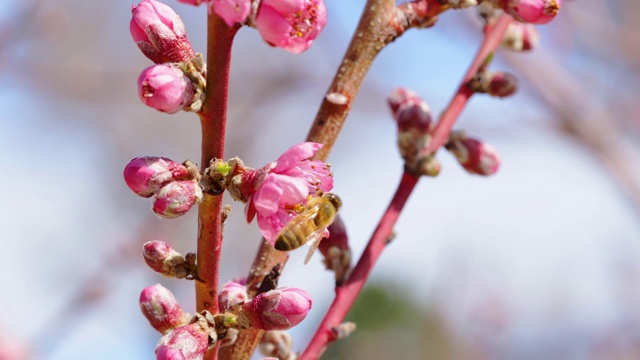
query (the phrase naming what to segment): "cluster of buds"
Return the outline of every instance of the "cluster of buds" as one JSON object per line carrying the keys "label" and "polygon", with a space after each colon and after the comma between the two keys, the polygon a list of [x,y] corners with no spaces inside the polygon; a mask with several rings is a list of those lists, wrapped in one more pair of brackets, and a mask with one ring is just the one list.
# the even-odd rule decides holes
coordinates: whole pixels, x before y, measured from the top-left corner
{"label": "cluster of buds", "polygon": [[183,109],[189,111],[199,111],[204,98],[205,74],[205,66],[201,55],[195,53],[186,35],[185,27],[178,15],[167,5],[155,0],[142,0],[139,5],[132,8],[132,18],[130,24],[130,30],[132,37],[144,55],[156,64],[143,70],[138,79],[138,93],[141,101],[150,107],[171,114]]}
{"label": "cluster of buds", "polygon": [[[247,23],[257,29],[265,42],[273,46],[282,48],[293,53],[301,53],[308,49],[323,29],[327,20],[327,11],[323,0],[293,0],[289,1],[273,0],[256,1],[253,8],[250,0],[204,0],[208,7],[212,7],[214,12],[223,19],[228,26]],[[178,1],[196,6],[202,5],[203,0],[180,0]]]}
{"label": "cluster of buds", "polygon": [[290,287],[286,287],[269,291],[258,295],[249,301],[244,303],[239,311],[237,321],[239,325],[246,328],[250,327],[269,331],[274,330],[286,330],[300,323],[307,315],[312,306],[312,301],[308,293],[300,289]]}
{"label": "cluster of buds", "polygon": [[496,149],[489,144],[473,138],[467,137],[464,131],[452,131],[450,135],[448,143],[445,145],[446,149],[452,153],[463,167],[466,170],[470,173],[480,175],[491,175],[497,172],[500,165],[500,157]]}
{"label": "cluster of buds", "polygon": [[387,100],[397,125],[398,129],[398,147],[401,155],[405,162],[405,169],[410,172],[415,174],[431,176],[435,176],[439,174],[441,167],[439,162],[431,155],[424,155],[423,150],[428,146],[432,139],[431,132],[434,126],[428,105],[414,92],[410,90],[402,88],[397,88],[389,95]]}
{"label": "cluster of buds", "polygon": [[188,253],[184,256],[175,250],[168,244],[158,240],[146,242],[143,246],[143,257],[148,266],[155,271],[167,277],[180,279],[185,278],[191,280],[197,278],[196,257],[194,253]]}
{"label": "cluster of buds", "polygon": [[156,347],[156,360],[202,360],[207,350],[218,344],[224,346],[232,344],[237,337],[239,331],[235,322],[236,316],[232,314],[223,314],[213,315],[206,311],[195,315],[190,321],[188,315],[184,314],[180,306],[171,292],[162,286],[158,284],[146,288],[141,292],[139,305],[143,314],[154,328],[163,334]]}
{"label": "cluster of buds", "polygon": [[468,85],[471,90],[477,93],[486,93],[492,96],[502,98],[513,95],[517,90],[518,80],[515,76],[508,72],[480,70],[469,83]]}
{"label": "cluster of buds", "polygon": [[335,275],[336,286],[340,286],[344,283],[351,268],[351,259],[352,255],[348,240],[348,237],[344,223],[338,214],[328,229],[330,233],[329,237],[321,241],[318,248],[324,257],[323,261],[327,269],[334,271]]}
{"label": "cluster of buds", "polygon": [[169,219],[178,217],[189,211],[193,205],[201,201],[203,194],[198,182],[200,177],[197,167],[187,160],[183,165],[166,158],[145,156],[132,159],[124,169],[124,179],[129,188],[139,196],[147,198],[153,196],[155,197],[153,208],[154,213],[160,217]]}
{"label": "cluster of buds", "polygon": [[262,234],[269,243],[274,245],[277,237],[284,225],[297,214],[296,210],[306,203],[310,196],[330,191],[333,187],[333,175],[330,170],[330,166],[322,161],[311,159],[323,145],[318,143],[304,142],[287,149],[276,161],[270,163],[259,169],[252,169],[244,166],[241,160],[236,158],[226,162],[219,160],[213,160],[208,168],[204,171],[202,181],[205,191],[214,194],[220,193],[226,189],[235,200],[246,203],[245,211],[246,219],[249,224],[255,217]]}

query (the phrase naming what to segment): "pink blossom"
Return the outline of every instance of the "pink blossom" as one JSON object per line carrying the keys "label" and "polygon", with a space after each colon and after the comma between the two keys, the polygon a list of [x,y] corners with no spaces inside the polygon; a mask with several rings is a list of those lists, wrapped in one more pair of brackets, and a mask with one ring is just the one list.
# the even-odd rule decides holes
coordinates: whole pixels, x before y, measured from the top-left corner
{"label": "pink blossom", "polygon": [[301,322],[307,315],[312,306],[312,301],[309,294],[301,289],[288,287],[273,290],[260,294],[251,300],[243,305],[241,316],[254,328],[266,330],[283,330],[291,328]]}
{"label": "pink blossom", "polygon": [[318,191],[327,192],[333,188],[333,178],[328,165],[318,160],[310,160],[323,145],[318,143],[306,142],[294,146],[287,150],[275,161],[260,169],[246,172],[243,176],[243,181],[249,184],[250,192],[245,210],[247,221],[251,222],[256,215],[259,228],[267,241],[273,245],[282,227],[297,214],[294,210],[297,205],[304,204],[310,194],[314,194]]}
{"label": "pink blossom", "polygon": [[173,329],[186,323],[184,314],[180,306],[172,293],[160,284],[145,287],[140,295],[139,303],[142,313],[149,321],[152,326],[161,333],[165,334]]}
{"label": "pink blossom", "polygon": [[560,0],[500,0],[500,7],[506,12],[518,20],[526,23],[543,24],[550,22],[556,16],[560,9],[562,1]]}
{"label": "pink blossom", "polygon": [[182,180],[180,181],[174,181],[162,187],[155,197],[156,198],[153,207],[153,212],[161,218],[170,219],[176,218],[183,215],[190,210],[192,206],[201,201],[203,196],[202,190],[195,180]]}
{"label": "pink blossom", "polygon": [[160,340],[156,348],[156,360],[202,360],[209,346],[209,338],[207,333],[196,323],[181,326],[163,336]]}
{"label": "pink blossom", "polygon": [[186,31],[180,18],[171,7],[158,1],[152,0],[142,0],[138,6],[132,7],[132,18],[130,24],[130,31],[134,40],[142,52],[146,56],[156,64],[174,62],[184,62],[193,58],[195,54],[190,43],[186,37]]}
{"label": "pink blossom", "polygon": [[172,65],[154,65],[143,70],[138,79],[138,92],[140,100],[148,106],[163,112],[171,114],[179,111],[192,102],[194,94],[193,86],[191,81],[183,72],[179,67]]}
{"label": "pink blossom", "polygon": [[185,166],[169,159],[161,157],[146,156],[132,159],[125,168],[124,173],[124,178],[127,185],[133,192],[142,197],[150,197],[160,190],[161,187],[175,180],[184,179],[188,178],[189,172]]}
{"label": "pink blossom", "polygon": [[327,18],[327,13],[323,0],[262,0],[256,16],[255,24],[263,39],[272,46],[276,46],[294,53],[300,53],[308,49],[325,26]]}
{"label": "pink blossom", "polygon": [[226,24],[230,27],[237,23],[243,23],[248,16],[251,9],[251,0],[212,0],[214,12],[224,20]]}

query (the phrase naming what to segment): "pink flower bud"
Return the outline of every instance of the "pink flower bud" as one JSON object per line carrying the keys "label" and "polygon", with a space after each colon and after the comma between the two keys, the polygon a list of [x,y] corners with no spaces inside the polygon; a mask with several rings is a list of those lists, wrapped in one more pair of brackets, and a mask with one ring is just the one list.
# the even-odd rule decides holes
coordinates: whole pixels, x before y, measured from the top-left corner
{"label": "pink flower bud", "polygon": [[348,241],[348,237],[344,223],[342,220],[340,215],[337,215],[333,222],[329,227],[329,237],[322,240],[320,243],[318,248],[324,257],[324,263],[326,268],[335,272],[336,285],[341,285],[344,281],[351,265],[351,250]]}
{"label": "pink flower bud", "polygon": [[432,125],[432,120],[430,110],[426,102],[421,101],[417,103],[406,103],[401,105],[395,113],[395,118],[400,132],[407,131],[414,129],[420,134],[424,134],[428,133]]}
{"label": "pink flower bud", "polygon": [[561,5],[561,0],[500,0],[499,5],[505,12],[522,22],[538,24],[544,24],[549,22],[556,16],[560,9]]}
{"label": "pink flower bud", "polygon": [[189,269],[187,264],[183,255],[176,251],[167,243],[160,241],[148,241],[143,246],[143,254],[145,261],[150,268],[159,273],[169,277],[186,278],[189,274]]}
{"label": "pink flower bud", "polygon": [[505,72],[494,72],[489,74],[489,78],[488,85],[486,90],[488,94],[498,97],[502,98],[507,97],[512,95],[516,92],[517,88],[518,80],[515,76],[509,73]]}
{"label": "pink flower bud", "polygon": [[327,16],[324,0],[291,0],[287,1],[275,0],[262,0],[259,7],[255,21],[256,26],[263,39],[272,46],[276,46],[294,53],[300,53],[308,49],[311,45],[313,41],[320,33],[326,24]]}
{"label": "pink flower bud", "polygon": [[189,170],[183,165],[166,158],[160,157],[145,156],[132,159],[125,168],[124,173],[124,178],[127,185],[133,192],[142,197],[150,197],[160,190],[160,188],[172,181],[189,178]]}
{"label": "pink flower bud", "polygon": [[194,57],[195,53],[186,37],[186,32],[183,24],[180,18],[169,6],[154,0],[142,0],[137,7],[132,7],[132,19],[130,23],[130,31],[134,40],[144,55],[157,64],[175,62],[184,62],[188,61]]}
{"label": "pink flower bud", "polygon": [[500,164],[500,156],[494,147],[489,144],[480,141],[466,136],[462,131],[451,132],[449,141],[446,147],[457,159],[462,166],[470,173],[481,175],[491,175],[498,171]]}
{"label": "pink flower bud", "polygon": [[163,336],[160,340],[156,348],[156,360],[202,360],[209,346],[209,337],[199,324],[195,323],[181,326]]}
{"label": "pink flower bud", "polygon": [[156,194],[156,199],[153,206],[153,210],[159,217],[169,219],[176,218],[183,215],[190,210],[192,206],[201,201],[203,194],[201,189],[195,180],[183,180],[181,181],[175,181],[168,184],[161,188]]}
{"label": "pink flower bud", "polygon": [[239,283],[233,282],[228,282],[224,284],[218,295],[218,301],[219,311],[222,313],[228,310],[237,305],[241,305],[248,300],[248,296],[247,291],[245,286]]}
{"label": "pink flower bud", "polygon": [[308,293],[300,289],[288,287],[273,290],[260,294],[242,306],[243,311],[240,315],[239,321],[247,322],[251,326],[258,329],[269,330],[284,330],[292,327],[298,324],[305,318],[312,306],[312,301]]}
{"label": "pink flower bud", "polygon": [[421,99],[418,94],[411,90],[402,87],[398,87],[390,93],[387,99],[389,105],[394,116],[394,117],[400,106],[406,104],[416,104],[421,102]]}
{"label": "pink flower bud", "polygon": [[212,0],[214,8],[214,12],[224,20],[226,24],[230,27],[237,23],[243,23],[247,18],[251,9],[251,0]]}
{"label": "pink flower bud", "polygon": [[191,81],[178,66],[170,65],[166,65],[154,65],[143,70],[138,79],[138,91],[139,97],[144,104],[157,110],[171,114],[179,111],[192,102],[194,95],[193,85]]}
{"label": "pink flower bud", "polygon": [[184,314],[180,306],[172,293],[160,284],[147,287],[141,292],[139,302],[142,313],[148,319],[150,323],[155,329],[164,334],[179,326],[183,325],[187,322]]}
{"label": "pink flower bud", "polygon": [[540,41],[540,34],[534,25],[515,21],[509,24],[507,31],[504,36],[501,44],[504,48],[515,51],[526,51],[531,50],[537,47]]}

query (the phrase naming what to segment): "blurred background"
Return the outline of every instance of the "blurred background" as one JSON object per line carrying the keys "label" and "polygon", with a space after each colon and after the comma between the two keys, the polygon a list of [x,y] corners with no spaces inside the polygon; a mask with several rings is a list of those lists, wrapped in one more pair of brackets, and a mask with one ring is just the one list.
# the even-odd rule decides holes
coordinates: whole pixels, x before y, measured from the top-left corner
{"label": "blurred background", "polygon": [[[332,346],[325,359],[640,359],[640,112],[638,104],[640,89],[640,2],[633,0],[566,0],[557,19],[541,28],[541,46],[531,54],[500,53],[492,68],[515,72],[521,80],[517,96],[502,100],[477,96],[463,113],[457,126],[491,143],[500,151],[503,161],[499,173],[489,178],[468,175],[447,152],[440,153],[444,171],[435,179],[422,179],[400,218],[395,241],[387,249],[348,319],[359,323],[353,336]],[[171,221],[154,218],[149,201],[134,196],[122,181],[122,169],[131,158],[143,155],[165,156],[177,160],[199,160],[199,121],[193,113],[166,115],[146,107],[137,99],[136,82],[140,70],[152,64],[139,51],[129,36],[130,1],[4,0],[0,3],[0,162],[3,166],[0,185],[2,244],[0,291],[0,360],[47,359],[151,359],[159,336],[139,313],[138,296],[143,287],[160,282],[173,291],[186,310],[193,313],[194,294],[192,282],[164,279],[145,267],[139,250],[143,241],[166,240],[182,253],[195,250],[196,213]],[[382,52],[368,75],[330,159],[335,173],[335,190],[344,200],[342,212],[356,259],[392,195],[403,169],[395,144],[395,128],[384,98],[396,85],[415,89],[438,115],[446,105],[476,51],[481,38],[480,23],[474,9],[444,13],[434,28],[406,33]],[[232,67],[227,157],[240,156],[248,166],[261,167],[292,145],[303,140],[355,28],[365,1],[326,0],[330,22],[309,51],[299,56],[268,47],[253,29],[242,29],[235,40]],[[312,295],[315,304],[307,320],[292,330],[295,350],[303,349],[333,298],[333,274],[324,270],[318,255],[303,267],[304,251],[294,252],[279,284],[304,288]],[[246,275],[260,240],[257,225],[243,222],[243,206],[235,203],[226,229],[221,280]],[[206,10],[166,0],[182,17],[195,50],[205,52]]]}

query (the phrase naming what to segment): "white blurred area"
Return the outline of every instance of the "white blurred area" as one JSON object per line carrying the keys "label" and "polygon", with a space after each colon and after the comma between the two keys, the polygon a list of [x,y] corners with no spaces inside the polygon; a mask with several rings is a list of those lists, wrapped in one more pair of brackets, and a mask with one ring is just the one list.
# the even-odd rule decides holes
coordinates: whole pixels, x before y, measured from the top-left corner
{"label": "white blurred area", "polygon": [[[438,178],[421,179],[397,225],[397,237],[385,251],[371,277],[402,289],[426,311],[437,312],[454,343],[449,359],[640,359],[640,253],[638,145],[640,113],[637,109],[640,47],[628,39],[640,31],[632,19],[640,14],[640,4],[630,1],[566,0],[560,16],[543,30],[540,53],[499,58],[494,69],[509,69],[511,63],[525,60],[563,65],[564,74],[577,82],[587,99],[565,91],[559,106],[545,97],[568,83],[549,82],[544,89],[522,76],[519,94],[509,99],[473,98],[458,125],[496,146],[504,159],[498,175],[489,178],[467,175],[445,151],[439,155],[445,169]],[[32,359],[150,359],[159,336],[139,313],[137,301],[141,288],[160,281],[174,292],[187,311],[193,312],[193,283],[164,279],[145,267],[139,251],[141,243],[154,239],[167,241],[182,253],[195,250],[196,214],[169,222],[152,217],[150,201],[133,196],[122,180],[122,169],[131,158],[147,154],[199,161],[199,124],[195,114],[165,115],[144,107],[136,97],[136,77],[150,62],[137,50],[128,32],[130,2],[34,1],[4,1],[0,6],[0,159],[3,166],[0,189],[3,260],[0,264],[0,338],[25,345]],[[394,191],[403,167],[395,146],[395,129],[384,98],[396,85],[412,88],[424,97],[436,116],[445,106],[477,48],[480,36],[467,12],[445,13],[433,29],[408,32],[382,52],[367,78],[329,160],[335,173],[335,191],[344,199],[343,213],[355,255],[360,253]],[[266,46],[253,29],[242,29],[237,37],[233,58],[227,157],[239,156],[250,166],[259,167],[272,160],[290,146],[303,140],[355,27],[364,1],[327,0],[330,18],[324,33],[307,53],[297,56]],[[293,253],[279,284],[304,288],[315,300],[308,320],[292,330],[296,349],[302,350],[333,298],[333,276],[322,267],[319,256],[303,267],[304,250]],[[242,204],[235,204],[226,228],[221,280],[246,275],[259,241],[257,226],[244,224]],[[183,18],[195,49],[205,52],[205,11],[167,0]],[[588,141],[570,126],[593,131]],[[601,32],[592,31],[595,23],[604,24]]]}

